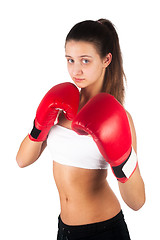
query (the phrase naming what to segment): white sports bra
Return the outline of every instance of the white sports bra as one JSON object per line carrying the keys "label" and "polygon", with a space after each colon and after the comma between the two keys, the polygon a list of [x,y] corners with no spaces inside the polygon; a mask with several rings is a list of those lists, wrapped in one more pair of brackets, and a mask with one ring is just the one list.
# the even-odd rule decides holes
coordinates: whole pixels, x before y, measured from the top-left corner
{"label": "white sports bra", "polygon": [[77,133],[70,129],[63,127],[59,125],[54,125],[51,129],[48,136],[47,141],[47,145],[51,153],[52,158],[54,161],[64,165],[88,169],[106,169],[108,168],[108,164],[103,157],[100,152],[96,144],[92,138],[93,137],[91,137],[87,135],[78,135]]}

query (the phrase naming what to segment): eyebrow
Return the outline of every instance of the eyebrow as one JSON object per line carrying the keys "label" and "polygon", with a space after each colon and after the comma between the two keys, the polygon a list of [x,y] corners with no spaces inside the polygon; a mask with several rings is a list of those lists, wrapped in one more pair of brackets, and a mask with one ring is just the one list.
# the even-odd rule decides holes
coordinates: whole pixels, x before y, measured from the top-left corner
{"label": "eyebrow", "polygon": [[[78,57],[85,57],[92,58],[92,56],[86,55],[82,55]],[[64,56],[66,57],[70,57],[71,59],[71,56],[67,55]]]}

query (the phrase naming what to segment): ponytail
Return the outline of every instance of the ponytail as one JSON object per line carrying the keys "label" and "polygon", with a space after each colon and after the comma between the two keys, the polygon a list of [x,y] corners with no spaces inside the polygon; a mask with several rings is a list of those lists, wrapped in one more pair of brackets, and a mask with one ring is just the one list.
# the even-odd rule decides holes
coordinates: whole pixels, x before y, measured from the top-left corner
{"label": "ponytail", "polygon": [[124,103],[125,92],[124,81],[126,78],[123,68],[123,61],[120,47],[118,35],[113,24],[108,20],[104,19],[99,19],[98,22],[102,24],[106,27],[107,31],[111,33],[112,37],[112,45],[110,49],[111,49],[112,56],[112,60],[110,64],[106,69],[103,85],[102,90],[104,92],[110,93],[112,95],[122,104]]}

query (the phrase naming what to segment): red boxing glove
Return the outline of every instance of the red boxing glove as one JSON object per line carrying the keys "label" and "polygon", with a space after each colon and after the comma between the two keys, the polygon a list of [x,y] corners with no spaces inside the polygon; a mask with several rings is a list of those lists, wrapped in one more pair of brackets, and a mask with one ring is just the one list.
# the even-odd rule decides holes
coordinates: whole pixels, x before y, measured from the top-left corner
{"label": "red boxing glove", "polygon": [[75,118],[72,123],[72,129],[78,133],[84,135],[89,134],[92,136],[105,160],[110,164],[114,174],[120,182],[124,183],[130,178],[137,166],[137,158],[135,153],[132,147],[131,133],[128,118],[124,109],[120,103],[111,95],[106,93],[99,93],[88,102],[80,111]]}
{"label": "red boxing glove", "polygon": [[48,133],[50,129],[54,124],[58,116],[59,110],[63,110],[65,117],[69,120],[73,120],[73,119],[77,113],[79,105],[79,91],[77,87],[73,84],[68,82],[66,82],[57,85],[51,88],[46,94],[40,103],[36,112],[36,116],[34,121],[34,125],[29,137],[32,141],[36,141],[38,142],[46,140]]}

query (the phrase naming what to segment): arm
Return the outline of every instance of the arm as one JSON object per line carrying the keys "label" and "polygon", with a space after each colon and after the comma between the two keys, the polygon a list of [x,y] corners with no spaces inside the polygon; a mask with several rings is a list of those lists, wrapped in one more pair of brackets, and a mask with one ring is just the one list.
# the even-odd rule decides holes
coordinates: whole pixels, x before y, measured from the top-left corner
{"label": "arm", "polygon": [[37,160],[43,151],[46,146],[46,140],[49,132],[51,128],[55,123],[58,116],[59,110],[64,111],[66,119],[73,120],[78,110],[79,102],[79,91],[75,85],[71,83],[67,82],[66,83],[62,83],[55,86],[50,89],[45,95],[41,101],[36,112],[36,117],[35,117],[33,129],[29,135],[25,137],[21,144],[16,158],[17,162],[20,167],[25,167],[31,164]]}
{"label": "arm", "polygon": [[38,159],[45,148],[46,146],[46,141],[42,142],[39,142],[31,141],[28,135],[27,135],[22,142],[18,151],[16,158],[16,160],[19,166],[20,167],[22,168],[32,164],[33,163]]}
{"label": "arm", "polygon": [[133,122],[130,115],[126,113],[125,109],[123,107],[112,95],[105,93],[99,93],[94,97],[82,108],[74,119],[72,123],[72,129],[79,134],[89,134],[92,136],[105,160],[109,163],[112,169],[115,176],[119,182],[120,193],[121,193],[123,199],[132,209],[137,210],[144,204],[145,200],[145,195],[144,184],[140,174],[139,169],[137,165],[137,161],[136,154],[132,150],[132,146],[136,152],[136,137]]}
{"label": "arm", "polygon": [[[137,167],[133,174],[128,181],[124,183],[118,182],[120,192],[123,199],[126,204],[131,208],[136,211],[138,210],[144,205],[145,201],[145,189],[143,180],[140,173],[139,166],[137,166]],[[131,130],[132,138],[132,146],[137,154],[137,145],[136,134],[134,124],[130,114],[127,111],[127,115],[129,120]]]}

